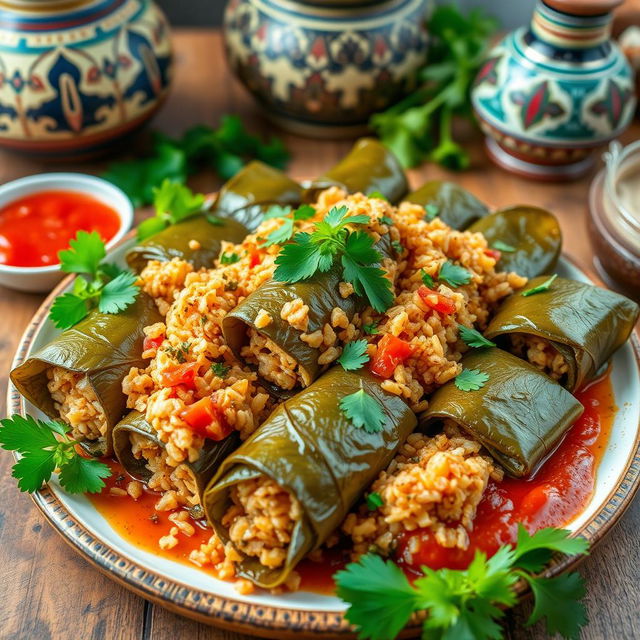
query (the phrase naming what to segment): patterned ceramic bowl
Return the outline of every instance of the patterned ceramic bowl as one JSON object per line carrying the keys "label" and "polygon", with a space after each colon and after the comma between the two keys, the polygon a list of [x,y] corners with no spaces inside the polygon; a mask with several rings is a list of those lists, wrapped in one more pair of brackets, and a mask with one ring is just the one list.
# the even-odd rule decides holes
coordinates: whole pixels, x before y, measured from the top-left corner
{"label": "patterned ceramic bowl", "polygon": [[70,156],[100,150],[103,146],[144,123],[160,105],[168,90],[172,57],[167,23],[161,11],[149,0],[10,0],[0,2],[0,146],[41,155]]}
{"label": "patterned ceramic bowl", "polygon": [[322,136],[350,136],[362,133],[371,114],[387,107],[402,96],[414,83],[416,70],[425,60],[427,35],[424,24],[427,0],[387,0],[365,6],[317,6],[280,0],[230,0],[225,13],[225,42],[228,58],[235,73],[275,122],[284,128],[303,135]]}

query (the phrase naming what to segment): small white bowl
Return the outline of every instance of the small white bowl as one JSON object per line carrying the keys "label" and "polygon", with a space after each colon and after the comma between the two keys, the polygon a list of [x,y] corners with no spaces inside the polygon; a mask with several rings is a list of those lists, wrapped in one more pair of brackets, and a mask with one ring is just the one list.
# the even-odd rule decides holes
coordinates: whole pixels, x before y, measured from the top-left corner
{"label": "small white bowl", "polygon": [[[0,186],[0,209],[14,201],[26,196],[45,191],[70,191],[91,196],[112,208],[117,214],[120,220],[120,226],[115,236],[106,243],[107,251],[119,242],[131,227],[133,220],[133,207],[129,199],[123,191],[109,182],[97,177],[85,174],[68,172],[70,173],[43,173],[16,180]],[[17,290],[31,292],[49,292],[64,275],[59,265],[28,267],[20,267],[0,264],[0,285]]]}

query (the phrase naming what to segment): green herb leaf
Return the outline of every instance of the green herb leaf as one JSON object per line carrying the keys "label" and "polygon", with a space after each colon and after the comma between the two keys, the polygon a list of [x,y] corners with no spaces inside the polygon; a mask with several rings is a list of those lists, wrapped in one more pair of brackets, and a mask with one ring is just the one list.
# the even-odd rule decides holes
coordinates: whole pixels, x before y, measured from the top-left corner
{"label": "green herb leaf", "polygon": [[373,199],[378,199],[383,200],[388,202],[388,198],[382,193],[379,191],[371,191],[368,195],[367,197]]}
{"label": "green herb leaf", "polygon": [[49,311],[49,317],[56,328],[63,330],[70,328],[86,317],[89,311],[86,300],[72,293],[66,293],[56,297]]}
{"label": "green herb leaf", "polygon": [[298,207],[294,212],[294,217],[293,215],[295,221],[302,221],[307,220],[312,218],[316,215],[316,211],[314,207],[308,204],[303,204]]}
{"label": "green herb leaf", "polygon": [[111,472],[108,466],[96,460],[86,460],[75,450],[76,442],[66,435],[67,425],[57,421],[41,421],[28,416],[15,415],[9,418],[0,420],[0,447],[6,450],[19,452],[22,456],[13,468],[12,474],[18,481],[18,485],[21,491],[34,492],[49,480],[56,467],[60,467],[60,484],[71,493],[89,492],[99,491],[104,485],[100,479],[109,476]]}
{"label": "green herb leaf", "polygon": [[394,222],[393,221],[390,217],[386,216],[382,216],[380,219],[380,222],[388,226],[393,226]]}
{"label": "green herb leaf", "polygon": [[222,362],[213,362],[211,365],[211,369],[214,375],[220,378],[224,379],[227,375],[230,370],[229,366]]}
{"label": "green herb leaf", "polygon": [[557,277],[557,274],[553,274],[549,279],[537,286],[524,291],[520,294],[524,297],[526,297],[550,290],[551,286]]}
{"label": "green herb leaf", "polygon": [[205,213],[205,217],[208,222],[214,226],[218,226],[218,227],[226,225],[224,219],[215,215],[207,213]]}
{"label": "green herb leaf", "polygon": [[558,552],[570,555],[586,555],[589,546],[587,541],[581,537],[570,538],[571,532],[563,529],[549,528],[541,529],[531,536],[523,526],[518,525],[517,548],[515,559],[515,565],[534,573],[541,571],[551,558],[552,552]]}
{"label": "green herb leaf", "polygon": [[165,179],[159,188],[154,188],[154,204],[156,216],[167,219],[169,223],[175,224],[196,214],[202,212],[206,197],[202,194],[195,194],[187,186]]}
{"label": "green herb leaf", "polygon": [[382,430],[385,422],[384,413],[380,403],[373,397],[365,393],[363,389],[341,398],[339,405],[344,414],[352,423],[355,427],[364,429],[368,433],[376,433]]}
{"label": "green herb leaf", "polygon": [[167,221],[159,217],[153,216],[142,221],[137,228],[137,238],[141,241],[146,239],[165,229],[168,225]]}
{"label": "green herb leaf", "polygon": [[506,253],[512,253],[516,251],[516,248],[500,240],[495,240],[491,246],[494,249]]}
{"label": "green herb leaf", "polygon": [[320,257],[320,250],[318,245],[312,243],[310,234],[306,233],[298,233],[293,237],[294,242],[284,245],[275,261],[276,269],[273,276],[275,280],[283,282],[298,282],[309,278],[315,274],[318,268]]}
{"label": "green herb leaf", "polygon": [[286,218],[290,215],[292,211],[292,207],[287,205],[285,206],[275,204],[277,205],[272,205],[268,208],[263,217],[263,220],[267,220],[277,218]]}
{"label": "green herb leaf", "polygon": [[345,280],[353,285],[356,294],[367,298],[371,306],[378,312],[383,312],[387,310],[393,302],[394,297],[390,280],[386,277],[386,273],[383,269],[372,266],[364,266],[357,263],[348,255],[342,255],[342,262]]}
{"label": "green herb leaf", "polygon": [[434,289],[435,285],[433,277],[422,269],[421,270],[421,279],[424,285],[431,289]]}
{"label": "green herb leaf", "polygon": [[284,218],[281,225],[279,227],[268,234],[266,239],[260,246],[264,248],[277,244],[285,244],[292,236],[294,232],[294,222],[293,218]]}
{"label": "green herb leaf", "polygon": [[376,492],[373,492],[366,495],[366,502],[367,506],[370,511],[374,511],[383,506],[384,502],[380,494]]}
{"label": "green herb leaf", "polygon": [[472,273],[466,269],[449,261],[447,261],[441,265],[438,276],[438,279],[443,282],[454,288],[468,284],[472,278]]}
{"label": "green herb leaf", "polygon": [[425,211],[425,221],[429,222],[439,215],[439,207],[436,205],[431,203],[424,206]]}
{"label": "green herb leaf", "polygon": [[342,354],[337,360],[346,371],[358,370],[370,359],[367,350],[367,341],[363,339],[349,342],[344,346]]}
{"label": "green herb leaf", "polygon": [[240,261],[240,257],[237,253],[233,252],[229,253],[228,252],[220,255],[220,263],[223,265],[228,265],[233,264]]}
{"label": "green herb leaf", "polygon": [[489,375],[476,369],[463,369],[461,373],[454,379],[455,386],[462,391],[475,391],[481,389],[489,379]]}
{"label": "green herb leaf", "polygon": [[117,314],[119,312],[124,310],[134,302],[140,290],[138,286],[134,284],[137,280],[137,276],[130,272],[124,272],[106,284],[102,290],[99,302],[99,310],[103,313]]}
{"label": "green herb leaf", "polygon": [[533,625],[542,618],[546,618],[546,627],[549,638],[557,633],[568,639],[578,639],[580,635],[580,628],[588,623],[586,609],[581,600],[585,594],[584,581],[578,573],[573,572],[561,575],[554,578],[536,578],[529,576],[524,576],[531,587],[534,597],[534,608],[527,622],[527,626]]}
{"label": "green herb leaf", "polygon": [[392,247],[396,253],[396,254],[400,255],[405,252],[404,251],[404,247],[401,242],[397,241],[392,241]]}
{"label": "green herb leaf", "polygon": [[458,326],[460,337],[467,346],[475,348],[481,348],[494,347],[497,345],[486,338],[479,332],[473,328],[469,328],[459,324]]}
{"label": "green herb leaf", "polygon": [[362,326],[362,329],[365,334],[370,335],[376,335],[380,332],[379,331],[376,324],[374,323],[370,323],[372,324],[366,324]]}
{"label": "green herb leaf", "polygon": [[58,251],[58,256],[60,260],[61,270],[67,273],[78,273],[87,274],[93,277],[97,274],[99,264],[106,254],[105,246],[100,236],[96,231],[88,232],[81,230],[77,232],[75,239],[70,240],[69,244],[71,248],[67,250]]}
{"label": "green herb leaf", "polygon": [[356,563],[349,564],[345,569],[336,573],[334,577],[337,595],[350,606],[345,615],[348,621],[359,629],[360,633],[359,637],[374,640],[389,640],[396,637],[408,621],[417,603],[417,596],[403,572],[391,561],[386,562],[375,554],[366,554]]}

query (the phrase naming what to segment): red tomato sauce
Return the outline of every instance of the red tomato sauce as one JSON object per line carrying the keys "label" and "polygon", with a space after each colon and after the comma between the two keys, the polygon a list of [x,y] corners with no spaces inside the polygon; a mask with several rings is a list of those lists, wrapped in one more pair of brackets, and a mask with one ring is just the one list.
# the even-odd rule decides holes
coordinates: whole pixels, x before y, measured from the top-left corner
{"label": "red tomato sauce", "polygon": [[[616,409],[608,373],[575,395],[585,407],[583,415],[568,432],[563,441],[533,478],[521,479],[505,478],[501,483],[491,481],[479,506],[470,540],[470,547],[465,551],[447,549],[438,545],[428,532],[419,530],[406,535],[400,542],[396,561],[411,577],[423,564],[432,567],[466,568],[477,548],[492,555],[503,543],[514,542],[518,523],[523,523],[531,532],[547,526],[563,527],[582,512],[593,492],[597,467],[607,445]],[[112,496],[109,491],[111,487],[125,488],[130,479],[117,462],[109,461],[113,471],[102,494],[89,496],[94,505],[118,534],[131,543],[156,555],[194,566],[188,559],[190,552],[209,540],[211,532],[203,522],[195,521],[196,533],[190,539],[179,533],[179,544],[171,550],[161,550],[158,545],[159,538],[167,534],[172,525],[168,518],[169,512],[155,512],[154,507],[160,495],[147,490],[136,502],[128,496]],[[334,591],[333,574],[345,565],[345,552],[338,549],[326,552],[321,563],[305,560],[296,567],[301,576],[301,590],[330,594]],[[419,552],[414,554],[409,553],[410,539],[419,536]],[[211,567],[202,569],[214,574]]]}
{"label": "red tomato sauce", "polygon": [[46,191],[24,197],[12,202],[0,209],[0,264],[24,267],[38,267],[59,264],[58,251],[69,248],[69,242],[80,229],[89,232],[96,230],[105,242],[114,237],[120,226],[120,219],[116,211],[102,202],[86,194],[70,191]]}

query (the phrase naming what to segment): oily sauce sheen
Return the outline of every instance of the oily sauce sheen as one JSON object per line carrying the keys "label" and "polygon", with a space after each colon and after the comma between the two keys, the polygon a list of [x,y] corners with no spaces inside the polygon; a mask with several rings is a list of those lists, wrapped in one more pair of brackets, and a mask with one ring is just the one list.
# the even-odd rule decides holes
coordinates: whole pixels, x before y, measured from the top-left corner
{"label": "oily sauce sheen", "polygon": [[[531,532],[548,526],[562,527],[579,515],[586,506],[593,492],[597,467],[607,445],[616,410],[610,379],[608,373],[575,395],[585,407],[584,413],[568,432],[558,448],[532,479],[515,479],[507,477],[500,483],[491,481],[479,506],[470,540],[470,548],[464,551],[447,549],[438,545],[428,531],[420,530],[407,534],[401,540],[395,560],[409,576],[416,576],[423,564],[434,568],[466,568],[477,548],[491,555],[503,544],[516,541],[517,523],[523,523]],[[111,496],[108,490],[115,485],[124,489],[129,479],[118,463],[112,462],[113,474],[102,493],[90,497],[97,509],[123,538],[146,551],[195,567],[188,559],[189,553],[208,540],[211,533],[202,522],[196,524],[196,534],[191,539],[179,534],[179,544],[171,550],[160,550],[157,540],[167,534],[171,526],[167,512],[155,512],[154,506],[160,495],[148,491],[136,502],[131,497]],[[330,550],[320,564],[305,560],[296,568],[302,578],[301,589],[321,593],[331,593],[333,589],[332,574],[346,564],[340,552]]]}
{"label": "oily sauce sheen", "polygon": [[105,243],[114,237],[120,226],[120,219],[115,210],[97,199],[82,193],[70,191],[46,191],[24,197],[12,202],[0,209],[0,264],[22,267],[38,267],[59,264],[58,251],[69,248],[69,241],[76,236],[77,231],[97,231]]}

